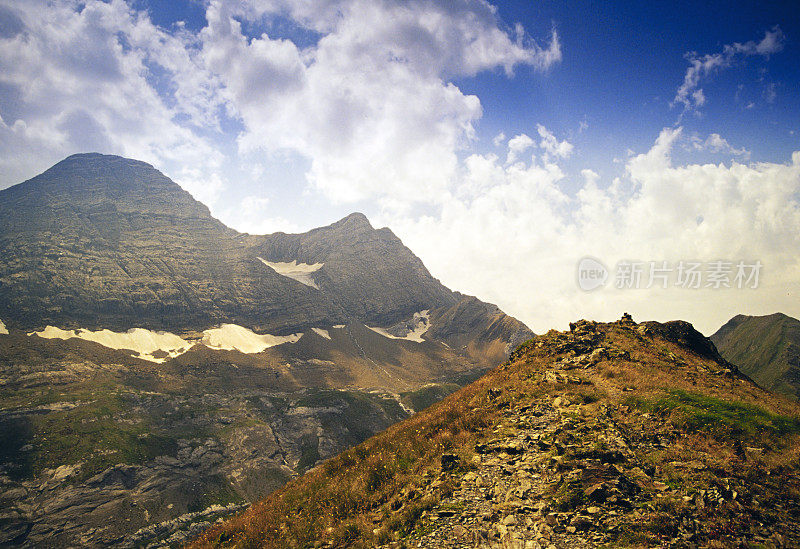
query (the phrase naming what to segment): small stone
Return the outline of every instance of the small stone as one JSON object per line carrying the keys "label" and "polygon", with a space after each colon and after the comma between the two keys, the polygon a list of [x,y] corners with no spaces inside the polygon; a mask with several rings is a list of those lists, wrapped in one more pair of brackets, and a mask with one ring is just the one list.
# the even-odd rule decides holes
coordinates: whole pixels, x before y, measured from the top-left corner
{"label": "small stone", "polygon": [[596,506],[592,506],[588,508],[587,511],[590,514],[597,514],[602,510],[598,507]]}
{"label": "small stone", "polygon": [[441,459],[442,471],[449,471],[455,469],[458,465],[460,459],[457,455],[453,454],[442,454]]}

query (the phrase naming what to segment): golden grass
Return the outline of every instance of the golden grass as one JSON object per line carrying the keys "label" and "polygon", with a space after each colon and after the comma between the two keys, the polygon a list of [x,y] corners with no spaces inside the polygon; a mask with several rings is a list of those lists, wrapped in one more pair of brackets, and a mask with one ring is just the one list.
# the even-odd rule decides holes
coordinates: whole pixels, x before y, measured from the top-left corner
{"label": "golden grass", "polygon": [[[239,516],[206,532],[193,546],[199,548],[222,547],[302,547],[315,541],[333,542],[336,546],[370,547],[409,535],[417,526],[421,514],[453,490],[441,478],[441,456],[445,453],[458,454],[462,468],[469,468],[475,443],[492,435],[502,420],[502,408],[526,405],[543,396],[570,395],[570,400],[582,402],[579,414],[597,414],[602,404],[633,432],[646,424],[670,431],[681,425],[685,411],[674,409],[645,416],[631,406],[678,391],[760,407],[768,413],[800,419],[800,405],[772,395],[739,378],[718,373],[722,366],[663,339],[646,337],[615,324],[599,326],[607,335],[600,344],[614,353],[628,352],[629,359],[605,360],[589,368],[566,371],[591,383],[584,385],[544,382],[544,373],[562,356],[552,353],[553,344],[567,340],[569,336],[552,331],[521,346],[512,356],[511,361],[420,413],[328,461],[291,482]],[[687,432],[667,451],[646,456],[653,464],[667,468],[667,477],[680,481],[683,473],[673,470],[671,462],[690,461],[703,454],[722,464],[734,461],[754,470],[798,465],[800,434],[791,432],[771,444],[781,444],[780,452],[768,451],[758,459],[737,455],[729,438],[710,432]],[[661,514],[681,502],[665,502]],[[632,531],[629,543],[635,545],[639,535]],[[699,472],[695,480],[704,481]]]}

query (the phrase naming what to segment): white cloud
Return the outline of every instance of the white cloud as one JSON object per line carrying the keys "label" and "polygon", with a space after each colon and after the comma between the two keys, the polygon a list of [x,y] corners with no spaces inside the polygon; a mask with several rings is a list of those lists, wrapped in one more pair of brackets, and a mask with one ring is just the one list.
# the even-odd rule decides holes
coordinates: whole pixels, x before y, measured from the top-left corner
{"label": "white cloud", "polygon": [[556,138],[547,128],[540,124],[537,124],[537,131],[541,139],[539,146],[546,151],[545,156],[545,161],[555,160],[561,158],[565,158],[569,157],[573,150],[573,145],[565,140],[559,142]]}
{"label": "white cloud", "polygon": [[[463,94],[450,80],[500,66],[510,74],[516,65],[525,64],[544,70],[560,59],[560,46],[555,31],[546,50],[535,43],[518,27],[512,36],[500,28],[494,8],[482,1],[443,2],[425,1],[402,2],[354,0],[349,2],[328,2],[316,7],[304,1],[252,2],[237,11],[227,3],[212,1],[207,11],[208,27],[202,32],[203,54],[209,68],[222,79],[231,107],[241,117],[246,129],[239,141],[242,152],[294,150],[311,160],[308,178],[316,188],[338,203],[377,197],[383,204],[443,201],[458,169],[457,153],[474,137],[473,123],[483,114],[478,97]],[[250,14],[271,16],[280,12],[296,22],[322,34],[317,43],[301,51],[291,43],[264,34],[254,39],[245,38],[235,17]]]}
{"label": "white cloud", "polygon": [[272,216],[268,214],[268,206],[271,201],[267,196],[250,195],[243,198],[234,208],[221,210],[220,214],[221,218],[235,219],[237,230],[251,234],[269,234],[280,231],[290,233],[302,232],[300,228],[296,223],[292,222],[281,216]]}
{"label": "white cloud", "polygon": [[501,132],[495,136],[492,141],[494,146],[496,147],[500,147],[506,140],[506,136],[504,132]]}
{"label": "white cloud", "polygon": [[765,87],[763,94],[764,99],[768,103],[774,103],[777,97],[776,84],[773,82],[769,82]]}
{"label": "white cloud", "polygon": [[[650,150],[627,160],[625,176],[605,185],[593,170],[582,170],[583,183],[575,196],[562,191],[565,175],[555,164],[504,165],[495,155],[473,155],[466,163],[471,195],[451,200],[443,206],[441,215],[412,219],[386,216],[379,222],[388,224],[444,283],[498,304],[504,310],[529,323],[534,330],[542,331],[582,317],[612,320],[628,310],[638,319],[688,319],[708,334],[737,313],[764,314],[780,310],[797,315],[800,309],[787,303],[787,295],[796,296],[800,286],[796,278],[800,254],[800,151],[786,164],[764,163],[673,166],[672,152],[683,132],[679,129],[664,129]],[[764,266],[759,290],[666,289],[618,290],[610,287],[590,293],[579,290],[575,282],[575,266],[586,255],[599,258],[612,270],[619,260],[670,261],[760,260]]]}
{"label": "white cloud", "polygon": [[534,146],[534,142],[527,134],[521,134],[514,137],[508,141],[508,153],[506,163],[510,164],[520,157],[521,153]]}
{"label": "white cloud", "polygon": [[[287,157],[298,158],[312,187],[337,203],[371,199],[403,209],[414,203],[446,201],[459,169],[458,155],[474,140],[474,123],[483,115],[479,98],[463,93],[451,80],[498,68],[510,75],[521,64],[543,71],[561,59],[560,43],[554,29],[543,48],[519,26],[509,30],[501,23],[493,6],[483,0],[343,1],[271,0],[212,0],[206,7],[207,28],[196,34],[179,25],[167,30],[154,25],[147,13],[134,10],[127,1],[17,0],[2,9],[0,35],[0,92],[6,97],[0,122],[0,186],[11,185],[48,167],[68,154],[90,150],[129,156],[150,162],[214,207],[232,176],[245,172],[244,161],[259,154],[261,162],[279,164]],[[276,17],[309,31],[312,38],[307,45],[266,34],[250,38],[243,29],[254,29]]]}
{"label": "white cloud", "polygon": [[708,78],[715,72],[730,67],[743,58],[757,55],[766,57],[781,50],[786,37],[778,26],[766,32],[764,37],[760,42],[752,41],[724,45],[721,52],[700,56],[695,52],[690,52],[685,55],[690,65],[685,74],[683,83],[679,87],[673,100],[672,104],[683,104],[683,112],[695,111],[706,103],[706,97],[703,91],[699,86],[703,80]]}
{"label": "white cloud", "polygon": [[704,141],[698,135],[693,135],[690,139],[691,147],[697,151],[706,151],[714,153],[723,153],[746,158],[750,157],[750,152],[743,147],[738,149],[734,147],[725,139],[716,133],[711,133]]}

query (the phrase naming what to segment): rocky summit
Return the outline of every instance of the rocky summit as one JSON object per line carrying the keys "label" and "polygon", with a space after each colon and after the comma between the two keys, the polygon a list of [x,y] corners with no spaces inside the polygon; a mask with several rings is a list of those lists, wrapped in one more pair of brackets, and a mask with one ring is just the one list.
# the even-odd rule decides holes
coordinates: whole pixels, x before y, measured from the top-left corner
{"label": "rocky summit", "polygon": [[146,547],[180,544],[214,522],[249,505],[310,468],[437,401],[502,362],[513,348],[533,335],[529,329],[494,306],[445,288],[388,228],[374,229],[364,215],[355,213],[335,223],[301,234],[248,235],[228,228],[210,215],[209,209],[147,163],[114,156],[83,154],[69,157],[33,179],[0,191],[0,546]]}
{"label": "rocky summit", "polygon": [[635,323],[627,314],[620,321],[606,324],[578,320],[567,332],[550,331],[521,345],[504,365],[422,412],[309,471],[237,517],[206,532],[193,547],[319,547],[452,548],[725,547],[795,547],[800,545],[800,405],[761,389],[718,354],[714,345],[685,322]]}

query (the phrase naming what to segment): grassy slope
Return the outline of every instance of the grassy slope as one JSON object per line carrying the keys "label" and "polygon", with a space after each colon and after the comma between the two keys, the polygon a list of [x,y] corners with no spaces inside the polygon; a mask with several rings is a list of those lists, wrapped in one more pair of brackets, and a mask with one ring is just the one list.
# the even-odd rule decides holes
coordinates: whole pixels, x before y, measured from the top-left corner
{"label": "grassy slope", "polygon": [[[673,438],[665,449],[637,451],[636,460],[658,471],[675,489],[674,499],[638,503],[636,516],[622,515],[616,544],[646,545],[658,540],[664,521],[693,511],[687,508],[684,500],[725,475],[759,488],[759,502],[796,501],[800,493],[798,478],[800,447],[800,405],[768,393],[709,358],[700,356],[666,339],[639,334],[630,327],[615,323],[597,327],[606,335],[602,344],[612,357],[589,367],[568,371],[571,381],[551,377],[555,362],[568,355],[570,334],[551,332],[519,347],[508,363],[424,411],[332,459],[296,479],[240,516],[209,530],[194,547],[304,547],[323,540],[337,546],[370,547],[393,540],[403,540],[421,527],[424,513],[454,493],[456,477],[442,471],[442,454],[453,453],[460,457],[459,475],[473,466],[474,446],[506,431],[502,421],[504,411],[548,404],[562,394],[580,403],[578,418],[608,416],[633,439],[649,432]],[[708,536],[720,535],[727,528],[742,529],[747,506],[733,501],[730,507],[702,515],[702,527]],[[759,519],[774,525],[788,521],[776,505],[773,511],[761,509]],[[708,468],[698,473],[670,466],[674,463],[702,459]],[[764,449],[759,456],[743,456],[743,446]],[[563,494],[553,493],[551,497],[557,507]]]}
{"label": "grassy slope", "polygon": [[757,317],[735,317],[711,337],[723,356],[738,367],[762,387],[796,397],[800,396],[800,381],[792,375],[792,370],[800,367],[800,321],[779,313]]}

